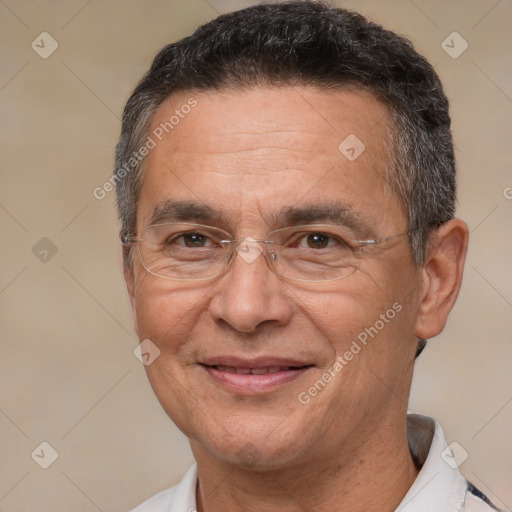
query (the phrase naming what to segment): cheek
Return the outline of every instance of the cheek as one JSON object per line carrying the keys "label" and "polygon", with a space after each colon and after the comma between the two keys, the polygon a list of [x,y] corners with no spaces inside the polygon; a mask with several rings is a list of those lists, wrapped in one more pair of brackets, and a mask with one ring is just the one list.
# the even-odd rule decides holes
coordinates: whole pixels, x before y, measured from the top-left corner
{"label": "cheek", "polygon": [[[378,289],[374,283],[369,283],[370,279],[364,279],[360,276],[353,275],[351,286],[341,287],[339,283],[331,290],[325,285],[322,291],[296,291],[302,312],[309,319],[310,323],[314,325],[331,341],[337,352],[345,350],[347,344],[366,328],[371,326],[378,320],[380,314],[384,314],[392,308],[393,304],[397,299],[389,288]],[[395,312],[391,311],[390,316]]]}
{"label": "cheek", "polygon": [[[414,312],[415,296],[408,291],[417,276],[404,272],[407,258],[397,257],[392,269],[387,269],[390,273],[385,273],[375,265],[367,266],[348,278],[344,287],[339,283],[331,289],[325,286],[323,292],[301,292],[300,297],[303,313],[329,341],[333,349],[333,362],[341,356],[343,367],[338,382],[344,381],[342,386],[353,391],[358,387],[362,393],[368,387],[370,378],[377,374],[386,379],[392,379],[394,374],[409,364],[411,357],[410,349],[414,347]],[[394,277],[382,279],[385,274]]]}
{"label": "cheek", "polygon": [[158,356],[145,368],[149,381],[158,400],[168,415],[186,435],[193,436],[193,432],[189,432],[190,417],[194,415],[195,400],[191,402],[190,397],[198,395],[188,383],[188,373],[190,369],[190,363],[193,359],[191,339],[200,321],[200,309],[203,305],[201,299],[206,293],[189,286],[185,289],[174,283],[170,284],[164,281],[150,279],[140,282],[136,294],[136,312],[140,341],[148,339],[159,349]]}
{"label": "cheek", "polygon": [[136,315],[140,339],[150,339],[158,346],[161,351],[170,351],[175,352],[180,346],[184,344],[196,324],[200,312],[201,298],[205,295],[205,291],[189,285],[185,287],[162,279],[143,276],[136,289],[135,298]]}

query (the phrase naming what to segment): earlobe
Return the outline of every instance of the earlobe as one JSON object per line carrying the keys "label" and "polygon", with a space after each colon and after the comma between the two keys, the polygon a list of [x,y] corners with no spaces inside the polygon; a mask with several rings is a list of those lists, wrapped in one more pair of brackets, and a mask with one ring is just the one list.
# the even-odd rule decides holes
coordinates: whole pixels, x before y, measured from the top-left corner
{"label": "earlobe", "polygon": [[441,226],[431,235],[431,245],[427,250],[426,261],[424,267],[424,287],[422,293],[416,325],[415,335],[420,338],[427,339],[434,337],[443,330],[450,312],[458,295],[461,285],[466,254],[469,234],[467,225],[459,219],[452,219]]}

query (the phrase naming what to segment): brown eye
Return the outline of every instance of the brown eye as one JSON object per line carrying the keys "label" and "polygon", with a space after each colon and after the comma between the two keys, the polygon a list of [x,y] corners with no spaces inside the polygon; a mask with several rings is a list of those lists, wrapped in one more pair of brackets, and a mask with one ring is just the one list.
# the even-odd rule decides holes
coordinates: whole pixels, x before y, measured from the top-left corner
{"label": "brown eye", "polygon": [[189,248],[200,248],[211,247],[213,244],[212,239],[208,236],[199,232],[187,232],[168,237],[165,243],[167,247],[174,246],[184,247]]}
{"label": "brown eye", "polygon": [[199,233],[189,233],[182,236],[183,244],[188,247],[204,247],[208,241],[207,237]]}
{"label": "brown eye", "polygon": [[320,233],[312,233],[307,236],[306,240],[308,248],[318,249],[322,249],[328,247],[331,241],[331,237],[327,235]]}

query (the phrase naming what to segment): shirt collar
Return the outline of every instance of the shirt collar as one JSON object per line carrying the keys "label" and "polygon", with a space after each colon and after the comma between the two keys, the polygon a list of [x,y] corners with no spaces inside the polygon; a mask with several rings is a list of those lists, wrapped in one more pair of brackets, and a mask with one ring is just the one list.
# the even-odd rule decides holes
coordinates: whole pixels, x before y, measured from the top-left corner
{"label": "shirt collar", "polygon": [[193,464],[187,472],[177,487],[172,500],[170,508],[170,511],[183,512],[196,512],[196,499],[197,475],[197,464]]}
{"label": "shirt collar", "polygon": [[407,418],[408,439],[411,453],[416,463],[421,469],[415,481],[395,512],[456,512],[461,509],[464,503],[467,483],[460,473],[451,454],[450,450],[447,446],[443,431],[440,425],[432,419],[424,416],[410,414]]}

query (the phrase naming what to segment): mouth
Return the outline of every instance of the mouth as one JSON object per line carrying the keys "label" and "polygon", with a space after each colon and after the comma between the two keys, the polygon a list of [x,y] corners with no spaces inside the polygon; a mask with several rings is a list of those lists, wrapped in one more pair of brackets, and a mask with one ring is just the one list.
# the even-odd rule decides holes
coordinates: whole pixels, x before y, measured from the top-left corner
{"label": "mouth", "polygon": [[257,375],[273,374],[284,371],[297,370],[304,368],[297,366],[282,366],[262,367],[258,368],[244,367],[235,367],[219,365],[215,365],[210,367],[218,371],[241,375],[248,375],[246,374]]}
{"label": "mouth", "polygon": [[236,358],[220,358],[216,360],[212,360],[201,364],[209,376],[219,385],[233,392],[241,394],[252,394],[271,391],[297,379],[315,365],[290,360],[262,359],[251,360]]}

